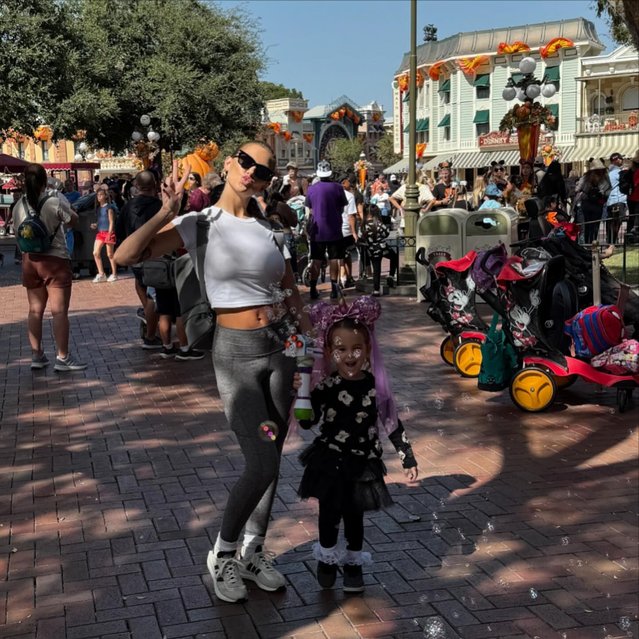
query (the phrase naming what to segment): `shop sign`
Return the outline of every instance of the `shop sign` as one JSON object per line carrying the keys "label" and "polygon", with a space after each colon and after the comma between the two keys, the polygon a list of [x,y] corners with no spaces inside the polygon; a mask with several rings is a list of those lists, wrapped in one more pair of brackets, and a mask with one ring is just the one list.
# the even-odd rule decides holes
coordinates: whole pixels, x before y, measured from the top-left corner
{"label": "shop sign", "polygon": [[478,140],[480,149],[499,147],[517,147],[517,137],[516,133],[501,132],[497,131],[493,131],[486,134],[479,136]]}

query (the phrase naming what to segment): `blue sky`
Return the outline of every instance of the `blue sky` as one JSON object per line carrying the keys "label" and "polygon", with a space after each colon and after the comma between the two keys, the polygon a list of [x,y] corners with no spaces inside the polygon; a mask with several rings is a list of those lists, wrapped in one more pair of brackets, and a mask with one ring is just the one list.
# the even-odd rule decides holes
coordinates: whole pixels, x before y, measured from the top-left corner
{"label": "blue sky", "polygon": [[[390,84],[404,52],[409,50],[410,2],[406,0],[218,0],[214,3],[223,8],[236,8],[256,18],[268,59],[263,79],[301,90],[311,106],[325,104],[345,94],[361,106],[375,100],[390,113],[392,109]],[[522,0],[482,1],[448,0],[441,2],[417,0],[417,44],[422,42],[424,25],[431,23],[437,27],[439,39],[461,32],[581,17],[594,21],[601,40],[609,51],[615,48],[605,21],[595,17],[594,0]]]}

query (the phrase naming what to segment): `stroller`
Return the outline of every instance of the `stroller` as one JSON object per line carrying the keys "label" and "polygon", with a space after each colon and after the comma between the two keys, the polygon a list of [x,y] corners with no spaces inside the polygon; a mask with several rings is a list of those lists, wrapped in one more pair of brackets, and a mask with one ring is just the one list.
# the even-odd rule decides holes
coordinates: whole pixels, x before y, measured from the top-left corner
{"label": "stroller", "polygon": [[484,340],[488,327],[479,315],[475,306],[475,283],[470,273],[477,256],[476,251],[471,251],[460,259],[435,262],[426,259],[425,250],[422,246],[416,254],[416,261],[427,269],[429,276],[427,282],[420,290],[425,299],[430,303],[426,313],[448,333],[440,345],[440,356],[445,363],[453,367],[464,377],[476,377],[479,372],[478,355],[481,362],[479,351],[480,345]]}
{"label": "stroller", "polygon": [[[587,361],[571,356],[570,342],[563,330],[566,321],[572,318],[577,311],[577,296],[561,290],[569,283],[565,276],[565,261],[562,254],[546,258],[540,253],[537,259],[530,259],[530,252],[527,257],[512,258],[502,269],[496,279],[502,291],[506,335],[518,353],[522,367],[512,376],[509,389],[512,402],[523,411],[536,412],[544,410],[554,402],[557,390],[571,385],[579,378],[606,387],[617,388],[617,403],[620,412],[624,412],[632,403],[632,391],[639,383],[639,374],[611,374],[595,368]],[[593,269],[597,280],[599,273],[598,260]],[[618,306],[623,307],[624,302],[621,295]],[[592,287],[598,291],[598,282]],[[557,303],[563,297],[565,303]]]}

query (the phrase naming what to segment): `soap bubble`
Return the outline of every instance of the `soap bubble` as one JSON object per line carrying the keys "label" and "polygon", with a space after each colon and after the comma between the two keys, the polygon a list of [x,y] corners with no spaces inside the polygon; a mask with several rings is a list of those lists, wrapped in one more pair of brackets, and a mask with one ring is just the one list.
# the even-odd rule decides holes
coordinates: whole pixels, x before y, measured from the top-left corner
{"label": "soap bubble", "polygon": [[569,543],[570,541],[568,536],[563,536],[561,540],[562,545],[569,545]]}
{"label": "soap bubble", "polygon": [[533,600],[538,598],[539,594],[538,593],[534,588],[530,588],[529,591],[530,596]]}
{"label": "soap bubble", "polygon": [[621,629],[625,631],[629,630],[631,626],[631,622],[629,617],[627,616],[622,616],[619,620],[618,624],[620,628]]}
{"label": "soap bubble", "polygon": [[440,398],[436,398],[433,402],[433,406],[438,410],[442,410],[444,408],[445,402]]}
{"label": "soap bubble", "polygon": [[276,441],[278,434],[279,430],[277,425],[272,421],[265,421],[260,424],[258,430],[258,435],[263,441],[272,442]]}
{"label": "soap bubble", "polygon": [[441,525],[438,523],[434,523],[432,529],[434,534],[441,534]]}
{"label": "soap bubble", "polygon": [[486,528],[489,532],[494,532],[495,528],[495,526],[493,522],[488,520]]}
{"label": "soap bubble", "polygon": [[446,635],[446,630],[445,625],[442,619],[438,617],[432,617],[426,620],[424,630],[424,636],[428,639],[445,639]]}

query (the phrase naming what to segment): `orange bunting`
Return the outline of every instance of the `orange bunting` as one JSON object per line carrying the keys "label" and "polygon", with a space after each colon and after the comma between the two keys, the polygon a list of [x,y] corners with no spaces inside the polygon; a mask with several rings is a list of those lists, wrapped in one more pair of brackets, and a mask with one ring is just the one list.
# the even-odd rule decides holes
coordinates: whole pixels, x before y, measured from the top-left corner
{"label": "orange bunting", "polygon": [[330,114],[330,118],[334,120],[338,120],[341,119],[341,115],[337,111]]}
{"label": "orange bunting", "polygon": [[557,37],[550,40],[545,46],[540,49],[540,54],[542,58],[546,58],[551,55],[555,53],[561,48],[567,48],[574,47],[574,42],[567,38],[561,37]]}
{"label": "orange bunting", "polygon": [[314,138],[314,134],[312,133],[304,133],[303,135],[303,139],[309,144],[311,144]]}
{"label": "orange bunting", "polygon": [[434,63],[429,69],[428,73],[430,78],[435,81],[439,80],[441,72],[441,68],[446,62],[445,60],[441,60]]}
{"label": "orange bunting", "polygon": [[289,111],[289,113],[293,119],[295,123],[301,123],[303,119],[304,113],[303,111]]}
{"label": "orange bunting", "polygon": [[424,75],[421,70],[418,69],[416,73],[416,84],[417,88],[422,88],[424,84]]}
{"label": "orange bunting", "polygon": [[488,55],[479,55],[472,58],[464,58],[457,60],[457,64],[464,74],[468,75],[472,75],[476,74],[477,68],[486,61],[488,60]]}
{"label": "orange bunting", "polygon": [[273,130],[275,134],[279,134],[281,130],[281,124],[279,123],[270,122],[267,126]]}
{"label": "orange bunting", "polygon": [[361,119],[357,114],[353,114],[353,118],[352,118],[355,125],[359,125],[361,121]]}
{"label": "orange bunting", "polygon": [[39,125],[34,131],[34,135],[33,135],[36,140],[48,142],[53,138],[53,132],[52,128],[48,125]]}
{"label": "orange bunting", "polygon": [[282,135],[286,142],[288,142],[290,141],[292,137],[292,133],[288,131],[284,131],[281,135]]}
{"label": "orange bunting", "polygon": [[416,146],[416,156],[419,160],[423,155],[427,147],[427,143],[417,143]]}
{"label": "orange bunting", "polygon": [[405,92],[408,90],[409,86],[409,76],[408,74],[404,74],[398,78],[398,84],[400,92]]}
{"label": "orange bunting", "polygon": [[510,54],[527,51],[530,51],[530,47],[525,43],[521,41],[516,41],[510,44],[503,42],[499,43],[497,50],[497,54]]}

